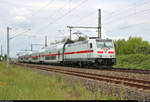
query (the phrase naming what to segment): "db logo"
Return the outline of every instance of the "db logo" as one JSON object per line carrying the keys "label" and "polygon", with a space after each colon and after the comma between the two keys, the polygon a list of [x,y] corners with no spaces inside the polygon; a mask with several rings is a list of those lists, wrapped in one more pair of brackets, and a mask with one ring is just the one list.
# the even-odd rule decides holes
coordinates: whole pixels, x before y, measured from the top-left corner
{"label": "db logo", "polygon": [[105,48],[103,50],[106,54],[109,48]]}

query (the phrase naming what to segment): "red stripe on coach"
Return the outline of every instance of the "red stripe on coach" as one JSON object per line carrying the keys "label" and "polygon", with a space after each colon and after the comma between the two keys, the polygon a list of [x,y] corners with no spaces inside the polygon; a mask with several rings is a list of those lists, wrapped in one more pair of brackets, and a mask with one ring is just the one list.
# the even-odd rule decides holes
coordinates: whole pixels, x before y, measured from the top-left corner
{"label": "red stripe on coach", "polygon": [[[68,52],[64,53],[65,55],[69,54],[73,54],[86,53],[91,53],[95,51],[92,50],[88,50],[86,51],[82,51],[72,52]],[[58,54],[53,54],[41,55],[42,56],[51,56],[64,55],[62,53],[60,54],[56,53]]]}
{"label": "red stripe on coach", "polygon": [[99,51],[96,53],[103,54],[103,51]]}
{"label": "red stripe on coach", "polygon": [[107,52],[110,54],[114,54],[116,52],[112,51]]}

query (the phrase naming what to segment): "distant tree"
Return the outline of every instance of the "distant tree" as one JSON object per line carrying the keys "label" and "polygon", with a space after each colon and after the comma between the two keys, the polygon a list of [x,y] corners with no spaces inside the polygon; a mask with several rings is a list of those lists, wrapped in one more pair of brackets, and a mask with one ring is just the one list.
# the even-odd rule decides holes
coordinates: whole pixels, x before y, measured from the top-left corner
{"label": "distant tree", "polygon": [[7,59],[7,55],[5,53],[4,58],[5,62]]}
{"label": "distant tree", "polygon": [[[56,41],[53,43],[50,44],[54,45],[60,43],[62,43],[68,40],[70,38],[63,37],[65,38],[63,38],[60,40]],[[75,42],[87,40],[87,36],[79,36],[77,40],[72,40]]]}
{"label": "distant tree", "polygon": [[143,41],[141,37],[131,37],[131,35],[127,41],[124,39],[122,39],[115,41],[115,45],[116,53],[120,55],[123,54],[137,54],[135,53],[144,54],[150,54],[150,45],[147,41]]}
{"label": "distant tree", "polygon": [[66,38],[62,38],[62,39],[57,41],[57,40],[53,43],[50,44],[54,45],[60,43],[62,43],[66,41],[68,39]]}
{"label": "distant tree", "polygon": [[125,39],[121,39],[123,40],[119,40],[115,41],[115,46],[117,55],[118,54],[123,54],[127,52],[124,50],[126,46],[126,42]]}
{"label": "distant tree", "polygon": [[4,60],[3,59],[3,56],[0,55],[0,61]]}
{"label": "distant tree", "polygon": [[88,39],[85,37],[79,37],[78,41],[83,41]]}

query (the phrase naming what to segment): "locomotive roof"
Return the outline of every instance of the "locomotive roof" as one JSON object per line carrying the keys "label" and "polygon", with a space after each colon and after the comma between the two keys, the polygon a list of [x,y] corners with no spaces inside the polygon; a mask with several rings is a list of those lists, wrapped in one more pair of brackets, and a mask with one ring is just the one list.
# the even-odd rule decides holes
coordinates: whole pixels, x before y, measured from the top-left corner
{"label": "locomotive roof", "polygon": [[47,50],[51,50],[54,49],[52,50],[57,49],[63,48],[64,43],[58,43],[60,44],[52,45],[50,46],[45,49],[47,52]]}
{"label": "locomotive roof", "polygon": [[104,39],[101,39],[97,37],[89,37],[89,39],[94,39],[104,41],[109,40],[107,41],[111,40],[113,40],[108,38]]}
{"label": "locomotive roof", "polygon": [[96,39],[96,41],[112,41],[112,39]]}
{"label": "locomotive roof", "polygon": [[32,53],[32,51],[27,51],[23,52],[21,52],[20,51],[19,56],[24,56],[28,55]]}
{"label": "locomotive roof", "polygon": [[64,44],[65,43],[62,43],[57,45],[57,49],[59,49],[63,48]]}
{"label": "locomotive roof", "polygon": [[41,49],[37,52],[43,52],[47,49],[45,48]]}

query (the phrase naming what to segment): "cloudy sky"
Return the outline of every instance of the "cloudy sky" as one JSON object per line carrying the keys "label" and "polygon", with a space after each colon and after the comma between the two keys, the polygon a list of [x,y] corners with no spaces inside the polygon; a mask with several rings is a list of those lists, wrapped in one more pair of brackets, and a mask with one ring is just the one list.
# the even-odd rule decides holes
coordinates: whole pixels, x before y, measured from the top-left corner
{"label": "cloudy sky", "polygon": [[[7,29],[6,31],[7,26],[11,27],[10,33],[10,37],[15,37],[10,40],[10,57],[16,57],[16,53],[20,51],[25,49],[30,50],[30,43],[37,44],[44,44],[44,40],[46,35],[48,38],[48,46],[51,43],[61,39],[61,38],[69,35],[69,31],[67,26],[97,26],[98,18],[98,9],[101,9],[102,21],[102,38],[108,38],[115,39],[126,38],[126,39],[130,36],[139,36],[146,40],[150,42],[150,1],[148,0],[0,0],[0,43],[3,47],[3,52],[6,53],[6,41]],[[73,32],[79,31],[88,36],[97,36],[97,33],[95,29],[73,29]],[[34,46],[34,49],[37,49],[42,46]],[[73,38],[76,38],[76,35],[73,35]]]}

